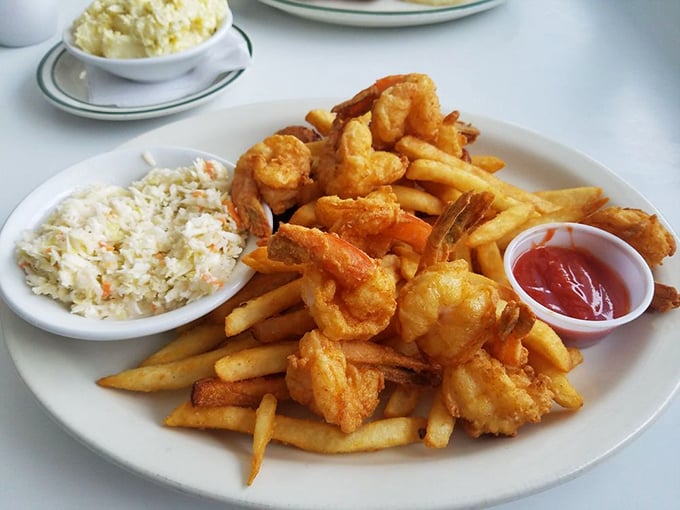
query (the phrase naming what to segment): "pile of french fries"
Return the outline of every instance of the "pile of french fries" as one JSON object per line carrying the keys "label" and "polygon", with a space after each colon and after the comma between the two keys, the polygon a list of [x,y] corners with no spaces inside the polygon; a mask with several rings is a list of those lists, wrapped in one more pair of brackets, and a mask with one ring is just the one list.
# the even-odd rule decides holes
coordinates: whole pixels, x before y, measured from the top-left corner
{"label": "pile of french fries", "polygon": [[[270,260],[264,245],[242,259],[257,271],[254,277],[232,298],[201,319],[178,330],[175,339],[134,367],[98,380],[99,386],[139,392],[186,390],[190,398],[167,416],[164,426],[227,430],[253,435],[252,463],[247,482],[250,486],[259,471],[267,445],[272,440],[312,452],[331,454],[376,450],[414,443],[441,449],[448,444],[456,422],[442,402],[436,384],[436,367],[408,367],[408,363],[425,363],[387,348],[389,337],[367,342],[348,342],[343,348],[348,361],[378,364],[406,376],[386,386],[384,403],[375,416],[354,432],[344,434],[338,427],[310,414],[303,418],[290,400],[285,378],[289,356],[297,352],[299,338],[317,326],[300,298],[301,268]],[[498,177],[505,162],[495,155],[473,155],[464,159],[415,136],[405,135],[393,149],[410,162],[404,179],[392,185],[403,210],[434,220],[446,204],[467,191],[487,191],[494,194],[493,214],[476,228],[456,255],[467,260],[470,267],[507,289],[508,285],[502,262],[503,249],[518,232],[540,222],[580,220],[607,202],[600,188],[593,186],[533,192],[515,186]],[[546,324],[538,320],[520,346],[528,352],[528,361],[535,371],[550,378],[555,404],[567,410],[578,410],[584,402],[581,395],[570,382],[567,375],[584,359],[578,349],[565,346],[561,338]],[[321,109],[308,112],[304,119],[323,137],[328,136],[334,116],[330,111]],[[301,205],[290,217],[289,222],[310,225],[314,223],[314,202]],[[418,261],[411,249],[400,252],[403,267],[417,267]],[[308,142],[313,154],[319,152],[324,140]],[[453,140],[459,147],[469,140],[459,131]]]}

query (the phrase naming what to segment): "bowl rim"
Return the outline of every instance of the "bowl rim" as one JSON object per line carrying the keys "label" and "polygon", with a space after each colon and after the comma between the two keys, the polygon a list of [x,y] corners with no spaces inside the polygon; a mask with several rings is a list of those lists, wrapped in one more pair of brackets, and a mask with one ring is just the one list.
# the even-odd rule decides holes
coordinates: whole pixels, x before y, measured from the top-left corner
{"label": "bowl rim", "polygon": [[[572,327],[580,331],[609,330],[630,322],[640,316],[649,306],[652,300],[654,291],[654,277],[651,269],[639,252],[624,240],[603,229],[589,225],[575,222],[551,222],[530,227],[516,235],[506,247],[503,257],[503,262],[507,278],[513,289],[525,303],[545,317],[553,317],[563,323],[558,326],[564,329]],[[625,314],[612,319],[600,320],[592,320],[575,318],[552,310],[531,297],[518,282],[512,270],[514,263],[525,251],[514,253],[514,247],[526,238],[551,229],[566,229],[569,228],[597,236],[599,236],[615,246],[638,266],[644,278],[644,295],[640,302]],[[624,283],[628,287],[626,275],[616,271]],[[508,252],[514,257],[507,256]],[[546,322],[552,322],[545,318]],[[598,259],[603,260],[595,254]]]}
{"label": "bowl rim", "polygon": [[74,42],[72,33],[73,23],[69,24],[62,32],[62,42],[69,53],[80,60],[97,65],[105,69],[108,66],[145,66],[157,64],[162,64],[166,65],[174,61],[186,60],[203,53],[217,44],[233,25],[233,13],[227,4],[227,10],[220,26],[211,36],[194,46],[178,52],[155,56],[147,57],[125,58],[111,58],[94,55],[83,50],[76,46]]}

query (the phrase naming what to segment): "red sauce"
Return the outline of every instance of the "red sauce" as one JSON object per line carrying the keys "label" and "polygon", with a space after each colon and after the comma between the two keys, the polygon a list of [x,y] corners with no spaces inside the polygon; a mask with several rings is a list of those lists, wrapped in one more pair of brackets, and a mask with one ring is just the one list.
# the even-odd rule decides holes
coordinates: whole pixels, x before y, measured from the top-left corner
{"label": "red sauce", "polygon": [[607,320],[625,315],[630,309],[630,299],[628,290],[619,276],[608,266],[586,251],[576,248],[548,246],[537,246],[520,256],[513,268],[513,272],[519,283],[532,298],[553,311],[578,319],[595,320]]}

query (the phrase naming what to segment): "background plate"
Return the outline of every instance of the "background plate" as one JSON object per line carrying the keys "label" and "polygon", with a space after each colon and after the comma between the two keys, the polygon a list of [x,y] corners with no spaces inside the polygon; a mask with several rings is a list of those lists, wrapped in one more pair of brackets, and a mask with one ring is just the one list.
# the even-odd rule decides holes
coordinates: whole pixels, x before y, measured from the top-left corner
{"label": "background plate", "polygon": [[504,3],[505,0],[468,0],[452,6],[437,7],[397,0],[286,0],[259,0],[260,2],[293,15],[317,21],[342,25],[370,27],[388,27],[411,26],[443,22],[467,16],[490,9]]}
{"label": "background plate", "polygon": [[[433,451],[419,444],[374,453],[333,456],[316,455],[275,444],[268,446],[265,462],[253,486],[246,487],[252,438],[235,434],[165,429],[160,424],[172,407],[187,397],[187,392],[141,395],[99,389],[92,381],[133,365],[158,346],[165,338],[99,343],[68,340],[42,332],[17,318],[3,304],[0,314],[8,347],[21,376],[50,414],[67,430],[97,452],[140,475],[193,494],[253,507],[312,509],[445,509],[484,507],[521,497],[575,477],[638,435],[670,401],[679,385],[680,343],[676,341],[680,312],[645,316],[585,351],[585,362],[572,373],[571,380],[584,396],[585,406],[576,413],[557,411],[547,416],[541,424],[524,426],[516,438],[484,438],[472,441],[458,428],[448,449]],[[613,202],[654,211],[650,203],[603,166],[584,155],[527,130],[495,120],[463,113],[461,119],[475,123],[482,133],[472,151],[499,155],[508,163],[500,175],[513,182],[536,189],[592,184],[602,186]],[[234,161],[244,150],[284,125],[301,123],[310,108],[328,108],[337,102],[330,99],[309,99],[247,105],[208,113],[164,126],[126,143],[127,147],[182,143]],[[661,281],[679,286],[680,257],[668,259],[656,274]]]}
{"label": "background plate", "polygon": [[[39,64],[36,75],[38,85],[45,98],[56,107],[69,113],[82,117],[107,120],[132,120],[152,118],[173,114],[196,107],[214,98],[242,75],[244,69],[222,73],[206,88],[195,93],[174,100],[161,103],[141,106],[127,107],[108,106],[93,104],[88,101],[87,81],[84,74],[85,65],[68,53],[62,43],[58,43],[47,52]],[[251,57],[253,53],[253,46],[246,33],[234,24],[231,29],[245,41]]]}

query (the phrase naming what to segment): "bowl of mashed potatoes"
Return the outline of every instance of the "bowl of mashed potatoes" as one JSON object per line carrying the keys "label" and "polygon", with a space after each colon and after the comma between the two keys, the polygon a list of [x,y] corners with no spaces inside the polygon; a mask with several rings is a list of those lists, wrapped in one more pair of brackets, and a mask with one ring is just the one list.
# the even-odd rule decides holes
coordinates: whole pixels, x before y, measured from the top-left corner
{"label": "bowl of mashed potatoes", "polygon": [[169,80],[180,76],[195,68],[210,51],[222,41],[232,25],[233,19],[227,0],[188,0],[176,1],[154,0],[95,0],[73,22],[63,33],[63,42],[68,52],[82,62],[99,68],[118,76],[135,81],[150,82]]}

